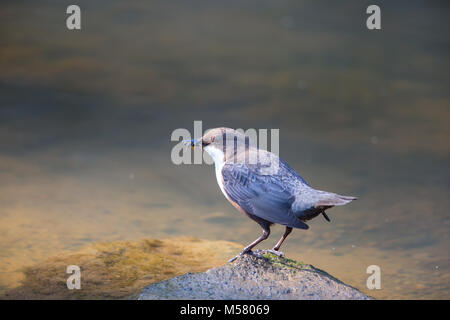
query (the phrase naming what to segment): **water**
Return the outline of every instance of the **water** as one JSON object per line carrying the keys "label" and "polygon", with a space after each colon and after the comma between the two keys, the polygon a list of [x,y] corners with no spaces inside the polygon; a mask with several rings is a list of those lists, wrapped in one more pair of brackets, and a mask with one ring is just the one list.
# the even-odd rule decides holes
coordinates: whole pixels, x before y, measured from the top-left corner
{"label": "water", "polygon": [[[20,268],[63,251],[73,250],[92,242],[149,237],[191,236],[248,243],[259,237],[260,228],[233,208],[222,195],[216,183],[213,167],[206,165],[173,165],[170,160],[172,130],[180,127],[193,131],[193,120],[202,120],[204,129],[216,127],[280,129],[280,155],[315,188],[359,197],[359,201],[328,211],[332,224],[319,217],[310,222],[310,230],[294,230],[281,249],[289,256],[312,264],[377,298],[450,299],[449,226],[450,150],[449,27],[444,14],[448,6],[443,2],[406,1],[382,2],[382,31],[370,31],[365,28],[365,9],[370,2],[281,1],[219,2],[152,1],[151,5],[137,2],[79,1],[82,12],[82,31],[65,30],[65,8],[53,2],[4,2],[0,11],[0,289],[15,287],[21,278]],[[366,267],[378,264],[382,273],[382,290],[366,289]],[[259,247],[273,247],[284,229],[275,225],[270,238]]]}

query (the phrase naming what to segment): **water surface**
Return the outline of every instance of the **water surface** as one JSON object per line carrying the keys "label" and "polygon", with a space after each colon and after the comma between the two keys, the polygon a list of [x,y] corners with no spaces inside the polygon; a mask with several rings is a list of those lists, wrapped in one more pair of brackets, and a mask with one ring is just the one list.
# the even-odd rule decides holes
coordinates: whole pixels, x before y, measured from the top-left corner
{"label": "water surface", "polygon": [[[280,155],[315,188],[359,197],[358,202],[330,210],[331,224],[320,217],[310,222],[310,230],[295,230],[282,249],[290,257],[308,262],[377,298],[450,299],[449,227],[450,152],[449,27],[445,14],[449,6],[443,2],[406,1],[382,2],[382,31],[370,31],[365,28],[365,8],[371,3],[363,1],[336,3],[329,1],[214,1],[160,1],[144,2],[79,1],[82,13],[82,31],[68,31],[65,27],[65,6],[51,1],[2,2],[0,17],[0,290],[16,286],[21,278],[20,268],[66,250],[73,250],[91,242],[149,237],[188,236],[235,241],[246,245],[260,235],[259,227],[233,208],[220,193],[211,165],[174,165],[170,160],[172,130],[180,127],[193,131],[193,120],[202,120],[204,129],[216,127],[280,129]],[[366,288],[366,267],[375,264],[382,268],[382,290],[371,291]],[[261,247],[272,247],[284,230],[276,225],[271,236]]]}

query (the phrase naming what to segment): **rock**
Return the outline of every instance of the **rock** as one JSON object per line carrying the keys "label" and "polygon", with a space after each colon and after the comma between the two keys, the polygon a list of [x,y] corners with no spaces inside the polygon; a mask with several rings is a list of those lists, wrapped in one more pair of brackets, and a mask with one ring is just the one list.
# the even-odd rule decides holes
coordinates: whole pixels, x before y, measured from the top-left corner
{"label": "rock", "polygon": [[318,299],[349,299],[358,300],[373,299],[358,290],[345,284],[327,273],[310,265],[301,263],[293,260],[278,256],[268,251],[258,251],[253,255],[243,255],[231,263],[199,273],[189,273],[150,285],[143,290],[139,297],[140,300],[168,299],[221,299],[225,300],[232,299],[241,299],[245,300],[252,299],[296,299],[305,299],[309,300]]}
{"label": "rock", "polygon": [[[77,251],[73,252],[62,253],[23,270],[24,278],[20,286],[6,291],[5,295],[0,295],[0,299],[124,299],[137,298],[142,290],[150,284],[190,272],[201,272],[222,265],[231,257],[242,249],[242,245],[225,241],[211,241],[183,237],[185,238],[153,239],[145,239],[137,241],[122,241],[95,243]],[[78,265],[81,269],[81,289],[68,290],[66,282],[70,275],[65,272],[68,265]]]}

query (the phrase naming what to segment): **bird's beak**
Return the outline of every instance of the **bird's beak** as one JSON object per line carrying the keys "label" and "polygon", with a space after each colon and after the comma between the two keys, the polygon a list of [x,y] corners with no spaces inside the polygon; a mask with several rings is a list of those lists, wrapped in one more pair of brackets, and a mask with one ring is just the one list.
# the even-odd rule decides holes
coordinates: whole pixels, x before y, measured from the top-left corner
{"label": "bird's beak", "polygon": [[200,137],[199,139],[195,139],[185,140],[183,142],[184,144],[189,146],[193,148],[194,149],[197,145],[197,147],[200,146],[202,141]]}

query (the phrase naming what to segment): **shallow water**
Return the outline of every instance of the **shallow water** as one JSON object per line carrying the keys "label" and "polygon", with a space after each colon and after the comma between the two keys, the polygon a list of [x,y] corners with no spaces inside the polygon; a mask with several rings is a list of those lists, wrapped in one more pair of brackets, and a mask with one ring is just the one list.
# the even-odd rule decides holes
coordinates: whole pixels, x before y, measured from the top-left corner
{"label": "shallow water", "polygon": [[[180,2],[152,1],[151,6],[132,1],[120,3],[78,1],[83,13],[82,31],[70,32],[65,29],[65,9],[49,2],[4,3],[0,9],[0,289],[16,286],[21,278],[20,268],[66,250],[73,250],[91,242],[149,237],[188,236],[235,241],[246,245],[260,235],[259,227],[226,202],[216,183],[213,167],[206,165],[174,165],[169,157],[174,144],[169,138],[175,128],[186,128],[193,133],[193,120],[203,120],[203,129],[216,127],[280,129],[280,155],[315,188],[360,197],[355,203],[328,211],[332,224],[319,217],[310,222],[310,230],[295,230],[282,249],[288,256],[308,262],[375,297],[380,298],[450,299],[449,227],[450,150],[449,27],[443,15],[448,4],[413,1],[382,4],[382,31],[368,31],[365,27],[365,9],[369,3],[358,1],[334,4],[323,1],[236,2]],[[382,290],[366,289],[366,267],[373,264],[381,266]],[[272,247],[284,230],[276,225],[269,239],[259,247]]]}

